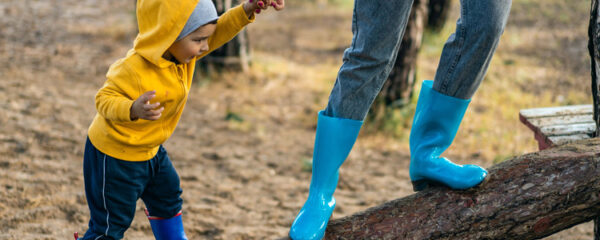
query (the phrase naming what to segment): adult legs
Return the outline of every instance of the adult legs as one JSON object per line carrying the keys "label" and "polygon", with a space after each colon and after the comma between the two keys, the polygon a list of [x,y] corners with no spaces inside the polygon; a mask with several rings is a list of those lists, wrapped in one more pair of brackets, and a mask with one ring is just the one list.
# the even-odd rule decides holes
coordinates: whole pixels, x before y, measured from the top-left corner
{"label": "adult legs", "polygon": [[487,70],[490,61],[495,51],[507,20],[512,0],[461,0],[461,16],[456,25],[456,32],[450,36],[444,47],[434,82],[426,81],[422,85],[410,135],[411,162],[410,167],[410,175],[415,191],[420,191],[431,185],[445,185],[455,189],[466,189],[477,185],[483,181],[487,174],[487,170],[475,165],[458,165],[440,156],[450,145],[453,141],[472,96],[479,86]]}
{"label": "adult legs", "polygon": [[352,44],[344,53],[343,64],[339,71],[337,80],[331,94],[327,108],[319,113],[317,130],[313,156],[312,176],[308,198],[295,220],[290,230],[290,238],[295,239],[321,239],[335,205],[333,194],[336,188],[338,179],[338,170],[350,152],[362,125],[362,121],[375,97],[379,92],[393,65],[406,24],[413,0],[401,1],[386,1],[356,0],[354,10],[352,29],[354,34]]}

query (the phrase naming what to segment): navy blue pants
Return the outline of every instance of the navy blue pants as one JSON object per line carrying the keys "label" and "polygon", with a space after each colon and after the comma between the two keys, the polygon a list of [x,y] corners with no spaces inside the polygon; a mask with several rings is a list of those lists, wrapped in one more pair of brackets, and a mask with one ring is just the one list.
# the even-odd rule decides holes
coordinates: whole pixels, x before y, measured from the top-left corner
{"label": "navy blue pants", "polygon": [[180,212],[182,204],[180,182],[179,177],[170,160],[165,149],[161,145],[157,154],[150,160],[137,162],[127,161],[116,159],[101,152],[95,148],[88,138],[85,147],[83,168],[86,196],[90,212],[89,228],[83,239],[122,239],[124,233],[131,223],[135,214],[137,200],[141,198],[145,204],[151,216],[166,218],[171,218]]}

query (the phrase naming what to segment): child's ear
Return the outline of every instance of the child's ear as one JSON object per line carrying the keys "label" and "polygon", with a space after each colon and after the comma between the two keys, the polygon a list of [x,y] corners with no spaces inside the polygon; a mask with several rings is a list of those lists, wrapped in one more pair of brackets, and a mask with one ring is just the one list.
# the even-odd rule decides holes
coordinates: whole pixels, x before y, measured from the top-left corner
{"label": "child's ear", "polygon": [[173,61],[174,57],[173,56],[170,52],[170,50],[169,52],[170,46],[169,49],[168,49],[163,53],[162,58],[167,59],[165,60]]}

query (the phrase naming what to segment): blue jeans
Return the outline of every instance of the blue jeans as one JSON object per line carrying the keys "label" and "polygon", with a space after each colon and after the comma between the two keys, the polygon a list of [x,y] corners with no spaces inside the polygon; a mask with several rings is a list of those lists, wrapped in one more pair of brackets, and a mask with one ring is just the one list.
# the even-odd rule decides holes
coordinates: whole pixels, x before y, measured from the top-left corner
{"label": "blue jeans", "polygon": [[[338,73],[338,77],[330,95],[325,114],[332,117],[345,118],[360,120],[364,119],[373,101],[380,91],[392,68],[405,30],[413,0],[386,0],[382,1],[364,0],[355,0],[352,29],[354,35],[351,46],[344,52],[343,63]],[[434,90],[446,95],[463,99],[470,99],[478,88],[486,72],[504,29],[510,10],[512,0],[461,0],[461,14],[456,26],[456,32],[450,36],[445,44],[434,80]]]}

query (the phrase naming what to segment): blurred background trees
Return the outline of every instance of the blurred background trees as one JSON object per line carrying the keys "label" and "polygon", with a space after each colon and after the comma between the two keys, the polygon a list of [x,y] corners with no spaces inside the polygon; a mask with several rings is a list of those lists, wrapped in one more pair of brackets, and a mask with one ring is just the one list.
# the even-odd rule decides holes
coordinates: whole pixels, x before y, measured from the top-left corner
{"label": "blurred background trees", "polygon": [[[395,109],[404,109],[410,101],[413,93],[416,75],[416,65],[418,53],[422,43],[423,34],[426,29],[437,33],[447,21],[451,0],[414,0],[410,16],[394,66],[379,95],[372,106],[369,119],[376,127],[386,120],[391,112]],[[197,76],[210,73],[226,67],[246,71],[250,63],[250,48],[247,31],[245,30],[232,41],[199,61],[197,67]],[[239,4],[239,0],[211,0],[215,3],[219,15],[228,9]],[[325,4],[322,0],[318,0],[317,4]]]}
{"label": "blurred background trees", "polygon": [[[214,72],[218,72],[222,69],[225,68],[247,72],[249,68],[250,60],[250,45],[248,37],[247,29],[245,29],[240,33],[234,39],[205,57],[197,61],[195,76],[198,80],[202,81],[202,76],[208,76]],[[231,8],[238,5],[243,1],[237,0],[212,0],[216,7],[219,16]]]}

